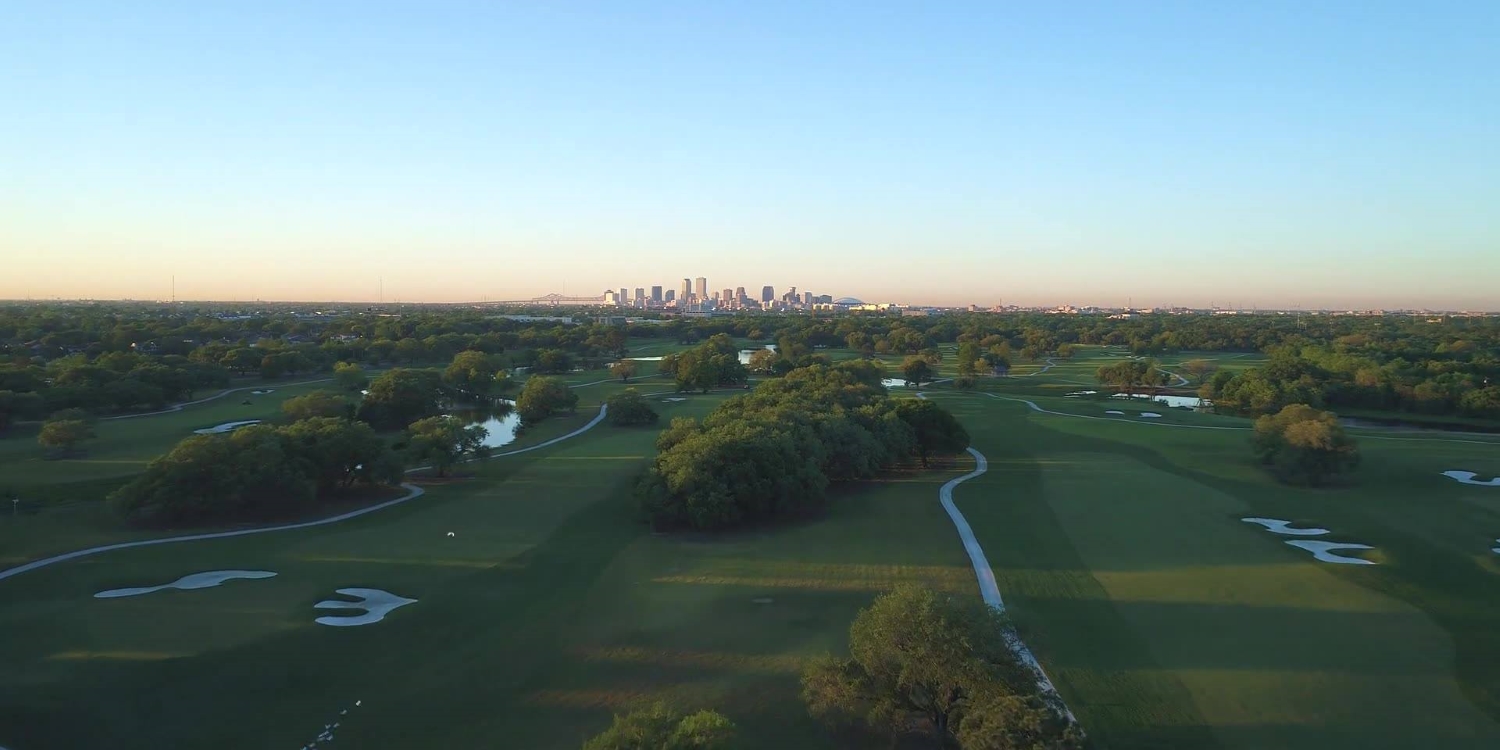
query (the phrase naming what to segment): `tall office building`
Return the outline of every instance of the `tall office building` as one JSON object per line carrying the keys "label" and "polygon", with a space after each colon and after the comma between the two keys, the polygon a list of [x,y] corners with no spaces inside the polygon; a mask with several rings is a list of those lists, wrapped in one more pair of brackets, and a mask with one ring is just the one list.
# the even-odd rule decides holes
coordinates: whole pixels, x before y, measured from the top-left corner
{"label": "tall office building", "polygon": [[692,293],[692,287],[691,280],[685,277],[682,281],[682,286],[678,296],[680,304],[685,304],[690,301]]}
{"label": "tall office building", "polygon": [[813,304],[814,296],[812,292],[808,291],[803,293],[803,301],[804,305],[810,306]]}
{"label": "tall office building", "polygon": [[775,301],[774,288],[773,286],[768,285],[763,287],[761,297],[761,303],[770,303]]}
{"label": "tall office building", "polygon": [[642,287],[636,287],[634,293],[633,302],[638,306],[644,306],[645,296],[645,289]]}
{"label": "tall office building", "polygon": [[742,302],[746,300],[746,291],[745,287],[741,286],[735,289],[734,298],[737,302]]}
{"label": "tall office building", "polygon": [[627,292],[627,288],[620,288],[618,291],[618,295],[617,299],[619,304],[626,304],[630,301]]}
{"label": "tall office building", "polygon": [[676,297],[676,290],[666,290],[665,293],[664,302],[674,302]]}
{"label": "tall office building", "polygon": [[733,296],[733,293],[731,289],[725,288],[722,292],[720,307],[725,308],[737,307],[737,298]]}
{"label": "tall office building", "polygon": [[790,304],[797,304],[800,300],[797,291],[796,286],[791,286],[787,294],[783,298],[784,301]]}
{"label": "tall office building", "polygon": [[659,285],[651,286],[651,299],[653,302],[660,303],[664,301],[663,294],[663,287]]}
{"label": "tall office building", "polygon": [[706,277],[697,277],[696,282],[696,291],[697,297],[700,302],[708,299],[708,291]]}

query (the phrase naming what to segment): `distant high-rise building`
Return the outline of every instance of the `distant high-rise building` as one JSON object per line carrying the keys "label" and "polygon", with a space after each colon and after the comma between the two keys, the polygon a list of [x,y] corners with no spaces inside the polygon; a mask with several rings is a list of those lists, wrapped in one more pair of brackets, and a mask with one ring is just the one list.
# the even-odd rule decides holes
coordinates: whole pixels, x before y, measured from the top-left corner
{"label": "distant high-rise building", "polygon": [[705,277],[697,277],[696,282],[696,293],[699,301],[704,301],[708,299],[708,292],[707,281]]}
{"label": "distant high-rise building", "polygon": [[676,290],[665,290],[664,302],[674,302],[676,298]]}
{"label": "distant high-rise building", "polygon": [[732,290],[726,287],[722,292],[722,298],[725,303],[726,304],[737,299]]}
{"label": "distant high-rise building", "polygon": [[736,288],[734,293],[734,297],[736,301],[742,301],[746,299],[746,291],[745,287],[741,286]]}
{"label": "distant high-rise building", "polygon": [[659,285],[651,286],[651,301],[659,303],[664,301],[663,292],[663,287]]}
{"label": "distant high-rise building", "polygon": [[618,295],[617,300],[619,304],[626,304],[630,301],[627,292],[627,288],[620,288],[618,291]]}
{"label": "distant high-rise building", "polygon": [[803,293],[803,304],[809,306],[813,304],[814,296],[812,292],[808,291]]}
{"label": "distant high-rise building", "polygon": [[795,286],[791,286],[789,290],[783,297],[783,301],[789,304],[797,304],[800,300]]}
{"label": "distant high-rise building", "polygon": [[646,298],[645,295],[645,288],[641,287],[637,287],[634,291],[634,295],[633,300],[638,306],[642,306]]}
{"label": "distant high-rise building", "polygon": [[763,287],[761,297],[761,303],[770,303],[775,301],[774,287],[768,285]]}
{"label": "distant high-rise building", "polygon": [[682,281],[682,286],[678,296],[681,303],[685,304],[690,301],[692,294],[692,287],[691,280],[685,277]]}

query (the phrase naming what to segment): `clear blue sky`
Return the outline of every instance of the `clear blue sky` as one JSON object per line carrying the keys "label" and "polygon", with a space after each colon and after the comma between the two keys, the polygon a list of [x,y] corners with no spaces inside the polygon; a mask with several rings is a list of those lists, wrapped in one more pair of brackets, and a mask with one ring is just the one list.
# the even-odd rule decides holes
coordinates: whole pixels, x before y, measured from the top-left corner
{"label": "clear blue sky", "polygon": [[590,293],[708,276],[711,289],[768,284],[908,303],[1160,303],[1500,309],[1500,2],[740,3],[487,3],[259,2],[5,2],[0,15],[0,297],[164,297],[175,273],[179,299],[373,299],[383,275],[386,299],[454,300]]}

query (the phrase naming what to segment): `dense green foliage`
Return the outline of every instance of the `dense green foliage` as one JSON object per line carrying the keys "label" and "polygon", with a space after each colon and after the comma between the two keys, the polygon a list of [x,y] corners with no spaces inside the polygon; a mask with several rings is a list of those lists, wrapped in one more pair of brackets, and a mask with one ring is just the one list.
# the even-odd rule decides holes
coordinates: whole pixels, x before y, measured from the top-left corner
{"label": "dense green foliage", "polygon": [[320,417],[333,417],[348,418],[353,416],[356,407],[346,398],[335,392],[324,390],[316,390],[306,394],[290,398],[280,404],[283,414],[292,422]]}
{"label": "dense green foliage", "polygon": [[430,462],[439,477],[444,476],[449,468],[460,462],[482,458],[489,452],[483,443],[488,434],[487,428],[477,425],[468,425],[461,419],[450,416],[438,416],[418,420],[408,427],[408,451],[413,463]]}
{"label": "dense green foliage", "polygon": [[1319,407],[1404,411],[1426,414],[1500,418],[1500,362],[1493,344],[1488,350],[1466,339],[1433,344],[1432,350],[1394,349],[1368,335],[1360,334],[1341,337],[1329,345],[1293,344],[1273,349],[1270,363],[1238,374],[1219,372],[1201,388],[1203,397],[1211,399],[1221,412],[1253,415],[1272,413],[1290,404],[1303,403]]}
{"label": "dense green foliage", "polygon": [[739,362],[739,350],[728,335],[716,334],[700,346],[684,352],[664,356],[659,365],[659,372],[674,377],[679,391],[698,390],[705,393],[714,387],[740,385],[745,383],[748,377],[746,367]]}
{"label": "dense green foliage", "polygon": [[839,731],[888,737],[893,744],[902,734],[926,733],[938,749],[952,745],[968,750],[1059,750],[1082,747],[1081,734],[1039,692],[1035,674],[1015,657],[1008,644],[1002,617],[976,597],[951,597],[913,586],[903,586],[878,598],[858,614],[849,630],[849,659],[827,657],[811,664],[803,673],[803,696],[811,715]]}
{"label": "dense green foliage", "polygon": [[369,391],[358,408],[358,417],[379,429],[402,429],[416,420],[438,415],[446,392],[440,375],[436,370],[397,368],[383,374],[370,383]]}
{"label": "dense green foliage", "polygon": [[1130,394],[1144,390],[1153,392],[1166,384],[1170,377],[1158,368],[1154,361],[1147,359],[1127,359],[1114,364],[1102,366],[1097,369],[1095,377],[1101,384],[1114,387],[1121,393]]}
{"label": "dense green foliage", "polygon": [[956,452],[967,446],[968,438],[952,416],[932,402],[888,399],[881,384],[881,369],[873,363],[852,360],[835,366],[817,365],[794,370],[785,377],[764,382],[751,392],[728,400],[700,423],[676,419],[658,441],[659,455],[638,490],[643,509],[654,525],[720,529],[807,513],[822,506],[829,482],[868,479],[914,454],[924,459],[933,452]]}
{"label": "dense green foliage", "polygon": [[1290,484],[1320,486],[1358,466],[1360,455],[1352,437],[1347,435],[1335,414],[1300,404],[1293,404],[1282,409],[1279,413],[1260,417],[1255,423],[1253,441],[1254,452],[1258,460],[1269,467],[1278,478]]}
{"label": "dense green foliage", "polygon": [[717,712],[705,710],[684,716],[661,702],[650,707],[614,717],[612,725],[605,731],[584,743],[583,750],[722,750],[728,747],[734,733],[734,724]]}
{"label": "dense green foliage", "polygon": [[578,396],[561,380],[550,377],[531,377],[526,381],[516,402],[516,409],[525,423],[535,423],[557,412],[574,410],[578,402]]}
{"label": "dense green foliage", "polygon": [[172,451],[150,463],[145,472],[109,496],[109,503],[131,523],[146,526],[186,525],[227,520],[255,520],[282,517],[307,509],[316,499],[359,483],[394,483],[400,479],[401,467],[386,445],[367,424],[332,418],[315,418],[279,428],[256,424],[225,435],[196,435],[183,440]]}
{"label": "dense green foliage", "polygon": [[633,387],[607,398],[608,418],[611,424],[617,426],[644,426],[656,424],[659,420],[659,415],[651,405]]}
{"label": "dense green foliage", "polygon": [[44,423],[38,435],[38,444],[60,455],[65,455],[73,451],[79,443],[96,436],[88,421],[81,419],[60,419],[54,418]]}
{"label": "dense green foliage", "polygon": [[488,398],[500,391],[501,386],[505,383],[502,364],[497,356],[478,351],[471,350],[458,353],[443,373],[443,379],[446,384],[458,392],[470,397],[479,398]]}

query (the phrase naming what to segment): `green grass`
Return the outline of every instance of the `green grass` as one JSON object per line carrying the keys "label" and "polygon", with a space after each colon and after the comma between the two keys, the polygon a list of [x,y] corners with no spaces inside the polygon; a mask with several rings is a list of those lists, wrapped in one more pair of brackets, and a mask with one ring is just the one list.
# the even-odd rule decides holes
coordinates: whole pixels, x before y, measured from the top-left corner
{"label": "green grass", "polygon": [[[838,490],[826,518],[725,536],[653,535],[636,520],[630,487],[653,453],[654,431],[602,427],[553,447],[472,465],[472,478],[430,485],[425,498],[345,523],[293,532],[121,551],[44,568],[0,583],[0,743],[17,750],[52,747],[300,747],[337,719],[339,746],[575,748],[617,713],[662,698],[683,708],[716,707],[741,725],[748,747],[830,748],[839,746],[808,719],[797,697],[797,675],[808,657],[841,649],[853,614],[879,592],[906,580],[968,596],[978,595],[972,571],[936,492],[969,462]],[[1500,490],[1458,484],[1438,474],[1451,468],[1500,475],[1500,443],[1361,432],[1365,464],[1349,486],[1315,492],[1278,486],[1249,461],[1248,432],[1167,426],[1247,427],[1248,421],[1122,401],[1065,398],[1072,384],[1041,376],[983,381],[983,392],[923,389],[959,414],[991,468],[954,494],[986,549],[1011,615],[1099,746],[1110,748],[1242,748],[1493,747],[1500,738],[1500,556],[1489,552],[1500,532]],[[0,558],[33,556],[124,533],[103,519],[57,511],[0,523]],[[349,585],[382,588],[420,601],[372,627],[340,629],[315,625],[312,604]],[[1333,529],[1331,540],[1369,543],[1378,566],[1327,566],[1240,517],[1273,516]],[[102,588],[163,583],[192,572],[228,568],[274,569],[277,578],[115,600],[91,599]],[[534,444],[577,428],[621,383],[581,387],[580,411],[525,431],[516,445]],[[664,417],[706,414],[725,393],[658,404]],[[669,383],[631,383],[647,393],[672,390]],[[1061,416],[990,395],[1029,399]],[[1146,409],[1165,414],[1150,424],[1133,415]]]}
{"label": "green grass", "polygon": [[[1442,747],[1488,747],[1500,739],[1494,665],[1500,655],[1500,579],[1483,530],[1500,528],[1500,496],[1488,497],[1437,475],[1447,468],[1500,471],[1492,446],[1364,440],[1367,465],[1354,487],[1318,492],[1279,487],[1249,462],[1246,432],[1179,429],[1041,414],[979,397],[943,395],[945,402],[961,412],[993,469],[958,497],[985,548],[1019,626],[1095,738],[1111,748],[1408,747],[1430,742]],[[1331,528],[1330,540],[1370,543],[1380,566],[1338,566],[1318,563],[1277,536],[1237,519],[1250,515],[1284,518]]]}
{"label": "green grass", "polygon": [[121,419],[102,420],[95,427],[97,438],[81,444],[82,457],[47,461],[44,450],[36,442],[34,431],[18,431],[0,440],[0,486],[11,487],[22,493],[40,486],[128,476],[140,472],[151,459],[164,453],[195,430],[234,421],[275,419],[281,417],[280,406],[286,399],[315,390],[332,388],[332,383],[313,383],[301,385],[265,385],[274,392],[263,395],[252,395],[247,391],[233,393],[205,403],[185,407],[180,411]]}

